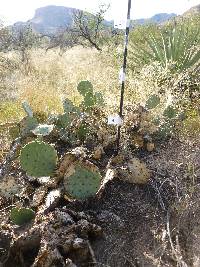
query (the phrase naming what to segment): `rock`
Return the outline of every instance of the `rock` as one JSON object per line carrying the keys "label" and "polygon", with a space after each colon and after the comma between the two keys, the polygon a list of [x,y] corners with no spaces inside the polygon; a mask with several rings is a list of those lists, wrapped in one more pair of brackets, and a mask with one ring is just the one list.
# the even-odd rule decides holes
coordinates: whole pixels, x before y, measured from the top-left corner
{"label": "rock", "polygon": [[7,198],[11,198],[15,196],[16,195],[20,195],[20,194],[23,190],[24,185],[19,183],[19,178],[12,176],[5,176],[0,182],[0,195]]}
{"label": "rock", "polygon": [[34,196],[33,194],[33,199],[31,205],[32,207],[36,207],[40,205],[42,202],[47,192],[47,188],[46,186],[42,186],[38,188],[35,191]]}
{"label": "rock", "polygon": [[85,247],[87,245],[85,241],[81,238],[76,238],[73,242],[73,248],[75,249],[79,249]]}
{"label": "rock", "polygon": [[145,163],[141,162],[139,159],[135,158],[132,158],[128,161],[127,166],[122,166],[122,167],[117,169],[118,174],[120,179],[123,180],[124,180],[130,183],[139,184],[145,184],[149,181],[150,177],[150,172]]}
{"label": "rock", "polygon": [[45,203],[45,210],[42,212],[47,212],[55,208],[60,200],[62,196],[61,191],[61,189],[53,189],[55,190],[51,190],[47,195]]}
{"label": "rock", "polygon": [[153,143],[148,142],[146,146],[147,150],[147,151],[152,152],[155,148],[155,144]]}
{"label": "rock", "polygon": [[67,213],[63,211],[61,211],[58,209],[56,209],[55,212],[56,215],[62,225],[70,225],[74,224],[74,221],[71,216]]}
{"label": "rock", "polygon": [[94,149],[93,157],[96,161],[97,160],[101,159],[102,155],[103,155],[104,151],[102,146],[99,146]]}

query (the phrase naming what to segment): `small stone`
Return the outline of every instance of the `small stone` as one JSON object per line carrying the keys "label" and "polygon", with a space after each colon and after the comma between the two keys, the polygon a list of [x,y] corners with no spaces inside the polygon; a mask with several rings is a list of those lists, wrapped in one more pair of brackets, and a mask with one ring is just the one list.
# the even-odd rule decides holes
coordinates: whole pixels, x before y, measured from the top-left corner
{"label": "small stone", "polygon": [[84,247],[85,245],[85,241],[81,238],[75,238],[73,242],[73,248],[75,249],[79,249]]}
{"label": "small stone", "polygon": [[153,143],[148,142],[146,147],[147,149],[147,151],[152,152],[155,148],[155,144]]}

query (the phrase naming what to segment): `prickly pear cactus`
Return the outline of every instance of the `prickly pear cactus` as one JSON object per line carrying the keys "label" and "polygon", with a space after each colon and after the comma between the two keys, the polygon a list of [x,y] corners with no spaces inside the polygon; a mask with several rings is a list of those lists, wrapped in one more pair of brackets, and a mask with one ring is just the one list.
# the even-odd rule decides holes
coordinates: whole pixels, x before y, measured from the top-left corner
{"label": "prickly pear cactus", "polygon": [[80,94],[84,97],[88,94],[92,94],[93,96],[93,86],[91,82],[87,80],[83,81],[82,81],[78,84],[77,89]]}
{"label": "prickly pear cactus", "polygon": [[66,128],[70,127],[70,126],[72,122],[76,117],[80,115],[80,111],[78,107],[74,106],[72,102],[68,99],[65,99],[63,102],[63,104],[64,114],[59,115],[57,119],[56,126],[59,128]]}
{"label": "prickly pear cactus", "polygon": [[12,222],[17,225],[22,225],[26,223],[27,223],[33,219],[34,219],[35,215],[35,213],[32,209],[26,208],[12,208],[10,216]]}
{"label": "prickly pear cactus", "polygon": [[45,136],[49,135],[52,131],[54,127],[54,125],[42,124],[39,125],[33,130],[32,131],[35,135],[40,136]]}
{"label": "prickly pear cactus", "polygon": [[83,141],[85,140],[87,136],[90,132],[90,129],[88,124],[83,122],[82,122],[76,132],[76,137],[77,135],[78,140]]}
{"label": "prickly pear cactus", "polygon": [[32,130],[36,128],[38,126],[38,122],[36,118],[32,117],[27,117],[23,118],[19,124],[20,126],[20,133],[22,137],[25,137],[30,134]]}
{"label": "prickly pear cactus", "polygon": [[92,106],[93,107],[95,104],[95,95],[94,97],[93,93],[89,93],[85,95],[84,98],[84,102],[83,100],[82,104],[84,107],[86,111],[90,110]]}
{"label": "prickly pear cactus", "polygon": [[146,102],[145,108],[146,107],[148,109],[152,109],[156,107],[160,104],[160,97],[158,95],[154,94],[150,96]]}
{"label": "prickly pear cactus", "polygon": [[71,100],[67,99],[66,98],[63,102],[63,105],[64,113],[69,114],[75,113],[78,114],[80,113],[80,109],[79,111],[78,107],[74,106],[74,105]]}
{"label": "prickly pear cactus", "polygon": [[50,145],[46,143],[39,141],[35,141],[30,143],[29,143],[23,147],[21,151],[20,158],[21,167],[22,167],[24,171],[26,171],[29,176],[33,176],[37,177],[48,176],[52,175],[55,169],[57,161],[57,154],[55,149]]}
{"label": "prickly pear cactus", "polygon": [[33,117],[33,112],[28,102],[26,101],[25,100],[22,104],[22,106],[27,115],[27,116],[32,117]]}
{"label": "prickly pear cactus", "polygon": [[89,162],[79,162],[74,164],[73,164],[69,167],[64,176],[64,186],[67,194],[68,194],[73,198],[82,200],[95,195],[99,189],[101,184],[101,176],[96,166]]}
{"label": "prickly pear cactus", "polygon": [[177,109],[172,106],[168,106],[165,110],[164,109],[163,116],[167,118],[168,119],[172,119],[176,117],[177,117]]}
{"label": "prickly pear cactus", "polygon": [[60,115],[59,115],[57,120],[56,125],[58,128],[67,128],[71,125],[72,121],[72,119],[69,114],[65,113]]}
{"label": "prickly pear cactus", "polygon": [[94,93],[93,90],[93,86],[91,82],[87,81],[81,81],[78,85],[77,89],[80,94],[84,97],[84,99],[81,106],[84,108],[84,111],[88,111],[93,107],[96,105],[101,106],[102,106],[104,102],[102,94],[99,92]]}
{"label": "prickly pear cactus", "polygon": [[98,92],[96,92],[94,96],[95,98],[95,104],[99,106],[102,106],[104,103],[104,101],[102,93]]}
{"label": "prickly pear cactus", "polygon": [[164,121],[166,122],[162,122],[159,126],[157,132],[155,134],[155,138],[159,140],[165,139],[171,136],[171,135],[174,131],[174,123],[169,121]]}
{"label": "prickly pear cactus", "polygon": [[131,183],[138,184],[143,184],[147,183],[150,178],[150,172],[145,164],[138,159],[136,158],[131,158],[128,162],[128,169],[120,168],[118,171],[120,175],[119,176],[120,179],[125,180]]}

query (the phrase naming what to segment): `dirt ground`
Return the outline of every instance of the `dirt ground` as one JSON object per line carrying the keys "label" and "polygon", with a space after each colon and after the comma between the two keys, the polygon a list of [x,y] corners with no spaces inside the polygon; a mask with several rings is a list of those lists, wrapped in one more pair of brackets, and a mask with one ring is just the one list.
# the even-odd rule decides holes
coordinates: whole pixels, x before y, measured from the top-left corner
{"label": "dirt ground", "polygon": [[[27,267],[32,266],[42,267],[55,266],[82,267],[86,266],[111,267],[153,267],[157,266],[166,267],[181,266],[196,267],[200,266],[200,226],[199,222],[200,216],[199,206],[200,186],[199,182],[200,176],[200,142],[182,142],[175,140],[171,140],[164,145],[158,146],[154,152],[138,152],[137,156],[146,163],[151,170],[153,176],[147,185],[138,185],[127,183],[122,179],[115,178],[107,183],[104,190],[96,197],[83,202],[77,201],[73,202],[63,198],[43,214],[39,211],[34,222],[22,227],[13,227],[9,219],[9,207],[12,203],[2,200],[1,211],[0,240],[0,267]],[[66,244],[72,239],[74,243],[66,248]],[[65,215],[65,222],[57,220]],[[51,257],[55,257],[56,261],[48,261]],[[86,240],[80,244],[79,240]],[[52,227],[52,231],[48,230]]]}

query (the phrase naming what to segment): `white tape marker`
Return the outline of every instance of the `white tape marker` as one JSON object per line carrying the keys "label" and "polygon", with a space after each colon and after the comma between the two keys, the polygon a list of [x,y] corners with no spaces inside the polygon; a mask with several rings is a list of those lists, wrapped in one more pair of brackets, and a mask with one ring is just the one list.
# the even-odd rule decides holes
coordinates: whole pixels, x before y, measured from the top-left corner
{"label": "white tape marker", "polygon": [[117,20],[114,20],[114,28],[122,29],[126,29],[126,20],[121,20],[123,19],[119,20],[115,19]]}
{"label": "white tape marker", "polygon": [[125,74],[123,68],[121,68],[119,74],[119,82],[124,82],[125,80]]}
{"label": "white tape marker", "polygon": [[122,118],[118,115],[109,115],[108,118],[108,125],[118,125],[119,126],[123,124],[123,122]]}
{"label": "white tape marker", "polygon": [[126,27],[129,28],[130,26],[130,24],[131,20],[129,19],[127,19],[126,23]]}

